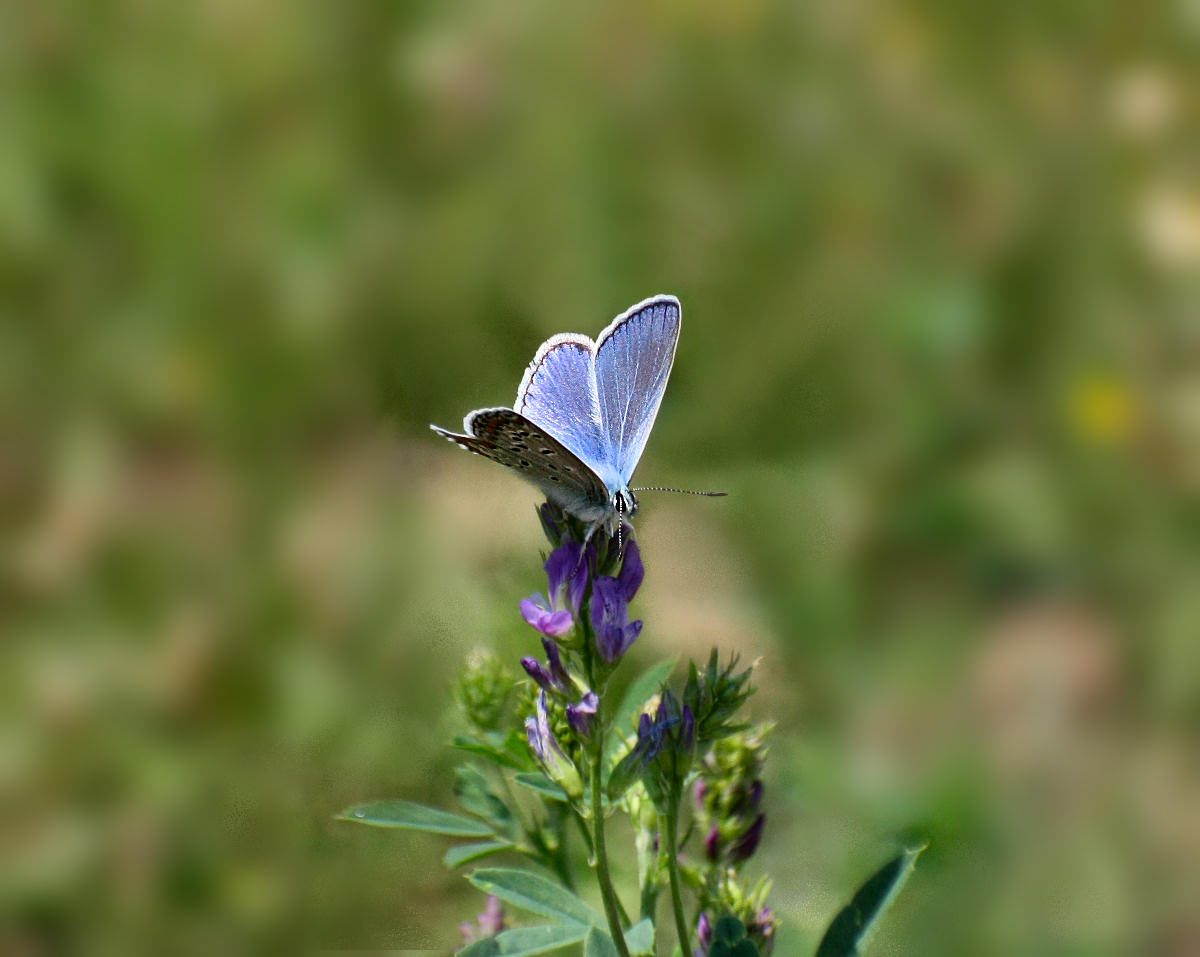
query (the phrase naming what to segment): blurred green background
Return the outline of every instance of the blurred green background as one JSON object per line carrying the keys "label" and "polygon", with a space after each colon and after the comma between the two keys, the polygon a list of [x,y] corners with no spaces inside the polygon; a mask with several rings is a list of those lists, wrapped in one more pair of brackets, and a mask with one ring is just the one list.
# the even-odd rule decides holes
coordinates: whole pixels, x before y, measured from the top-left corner
{"label": "blurred green background", "polygon": [[382,948],[449,950],[482,899],[438,863],[446,841],[331,822],[346,804],[387,795],[450,806],[449,692],[459,659],[483,645],[514,661],[535,647],[515,603],[541,585],[533,490],[431,435],[475,407],[508,403],[536,345],[557,331],[595,333],[629,304],[659,291],[680,295],[685,319],[674,375],[638,480],[730,490],[721,502],[645,495],[638,528],[648,572],[637,610],[647,623],[628,668],[721,645],[763,660],[754,715],[777,720],[768,785],[768,838],[752,872],[775,875],[781,955],[810,953],[828,918],[902,839],[921,834],[933,842],[871,954],[1194,954],[1200,952],[1200,70],[1200,7],[1195,3],[774,3],[758,0],[632,4],[491,3],[73,2],[5,3],[0,21],[0,951],[17,954],[243,953]]}

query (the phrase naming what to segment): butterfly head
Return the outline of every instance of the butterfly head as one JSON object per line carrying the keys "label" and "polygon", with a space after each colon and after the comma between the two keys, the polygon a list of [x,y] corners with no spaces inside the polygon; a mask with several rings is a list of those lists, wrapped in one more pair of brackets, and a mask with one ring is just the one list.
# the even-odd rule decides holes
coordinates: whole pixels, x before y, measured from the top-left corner
{"label": "butterfly head", "polygon": [[638,503],[633,491],[628,488],[624,488],[613,494],[612,507],[618,524],[636,515],[638,510]]}

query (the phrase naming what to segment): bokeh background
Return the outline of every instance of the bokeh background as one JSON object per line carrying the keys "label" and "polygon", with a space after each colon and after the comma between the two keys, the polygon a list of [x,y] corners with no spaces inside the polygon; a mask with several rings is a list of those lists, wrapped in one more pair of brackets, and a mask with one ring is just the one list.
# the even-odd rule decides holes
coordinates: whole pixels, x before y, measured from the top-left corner
{"label": "bokeh background", "polygon": [[360,799],[394,796],[451,806],[450,689],[460,660],[481,645],[514,660],[534,646],[515,604],[541,583],[534,491],[428,433],[478,406],[508,403],[536,345],[560,330],[595,333],[628,304],[659,291],[679,294],[685,317],[676,367],[639,480],[728,489],[725,501],[645,496],[638,530],[648,568],[633,666],[722,646],[762,660],[754,716],[777,721],[768,782],[769,835],[754,872],[775,875],[781,955],[806,954],[850,891],[907,838],[933,841],[871,952],[880,955],[1200,954],[1200,84],[1200,4],[777,2],[760,0],[571,5],[538,0],[328,4],[239,1],[4,4],[0,39],[0,950],[13,954],[262,953],[335,949],[450,949],[481,899],[438,862],[446,841],[334,823],[330,815]]}

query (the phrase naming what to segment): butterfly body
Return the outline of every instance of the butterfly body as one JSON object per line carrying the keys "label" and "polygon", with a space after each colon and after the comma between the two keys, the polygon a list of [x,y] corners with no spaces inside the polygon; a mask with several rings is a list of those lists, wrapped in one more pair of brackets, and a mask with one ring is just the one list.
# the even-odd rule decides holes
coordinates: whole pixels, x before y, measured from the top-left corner
{"label": "butterfly body", "polygon": [[541,345],[523,376],[513,408],[476,409],[465,417],[463,435],[432,426],[434,431],[465,449],[505,465],[539,488],[549,499],[594,528],[605,527],[611,532],[638,509],[630,481],[647,441],[671,372],[680,326],[680,307],[677,298],[660,294],[635,305],[608,324],[596,341],[579,334],[558,334]]}

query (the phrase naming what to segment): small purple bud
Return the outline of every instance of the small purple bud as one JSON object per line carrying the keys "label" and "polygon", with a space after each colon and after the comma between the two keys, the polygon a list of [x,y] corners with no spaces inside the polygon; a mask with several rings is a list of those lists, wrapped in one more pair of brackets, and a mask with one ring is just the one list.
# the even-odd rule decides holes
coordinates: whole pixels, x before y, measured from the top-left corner
{"label": "small purple bud", "polygon": [[648,713],[643,713],[639,716],[638,731],[639,742],[644,739],[648,739],[651,734],[653,722]]}
{"label": "small purple bud", "polygon": [[630,540],[625,549],[621,571],[617,576],[626,602],[631,601],[636,594],[644,578],[644,568],[636,541]]}
{"label": "small purple bud", "polygon": [[553,686],[551,676],[544,666],[533,657],[525,657],[521,659],[521,665],[530,677],[544,690],[551,690]]}
{"label": "small purple bud", "polygon": [[707,912],[703,912],[700,916],[697,931],[699,942],[706,950],[710,947],[713,937],[713,926]]}
{"label": "small purple bud", "polygon": [[743,862],[751,857],[755,852],[760,842],[765,824],[765,814],[759,814],[748,830],[732,844],[727,853],[727,857],[730,862],[736,864]]}
{"label": "small purple bud", "polygon": [[684,751],[690,752],[694,744],[695,728],[695,723],[693,714],[689,706],[684,705],[682,711],[681,722],[678,739],[681,747]]}
{"label": "small purple bud", "polygon": [[469,922],[465,921],[460,923],[459,928],[460,932],[463,936],[465,944],[470,944],[476,942],[477,938],[477,933],[475,927]]}
{"label": "small purple bud", "polygon": [[560,757],[565,757],[549,724],[549,718],[546,701],[546,693],[543,689],[539,696],[536,707],[536,717],[526,718],[525,725],[528,741],[535,754],[544,764],[555,764]]}
{"label": "small purple bud", "polygon": [[708,789],[707,785],[702,778],[697,778],[694,785],[693,793],[694,801],[698,809],[702,809],[704,804],[704,799]]}
{"label": "small purple bud", "polygon": [[557,644],[543,636],[542,642],[547,654],[549,666],[549,673],[556,688],[564,694],[570,693],[573,687],[571,679],[563,664]]}
{"label": "small purple bud", "polygon": [[595,692],[589,690],[578,704],[567,704],[566,709],[567,718],[571,726],[580,736],[585,737],[590,733],[592,722],[597,711],[599,703],[599,699]]}
{"label": "small purple bud", "polygon": [[705,851],[707,859],[713,863],[717,862],[720,855],[720,836],[718,826],[714,823],[705,838]]}
{"label": "small purple bud", "polygon": [[527,717],[524,723],[528,743],[530,748],[539,759],[546,760],[541,739],[538,732],[537,720],[533,717]]}
{"label": "small purple bud", "polygon": [[774,921],[773,912],[770,907],[763,907],[759,912],[756,918],[757,928],[761,934],[767,937],[773,936],[774,930]]}

